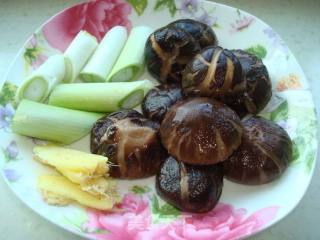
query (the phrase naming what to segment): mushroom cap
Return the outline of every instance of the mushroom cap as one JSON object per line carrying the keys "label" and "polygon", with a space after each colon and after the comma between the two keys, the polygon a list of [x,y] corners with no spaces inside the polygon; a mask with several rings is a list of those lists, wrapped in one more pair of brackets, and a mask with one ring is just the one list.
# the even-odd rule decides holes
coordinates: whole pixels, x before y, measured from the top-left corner
{"label": "mushroom cap", "polygon": [[171,155],[178,160],[189,164],[200,165],[205,165],[214,164],[226,160],[241,143],[242,131],[242,127],[239,118],[234,111],[222,103],[208,98],[192,98],[180,101],[171,107],[165,116],[161,124],[160,130],[161,140],[163,145]]}
{"label": "mushroom cap", "polygon": [[168,26],[172,26],[180,29],[188,33],[193,36],[194,39],[199,42],[201,48],[204,48],[208,46],[214,46],[218,45],[218,41],[216,35],[211,27],[204,23],[191,19],[180,19],[178,20],[173,22],[168,25]]}
{"label": "mushroom cap", "polygon": [[223,101],[227,104],[241,116],[245,116],[247,113],[256,114],[262,110],[267,104],[271,98],[272,94],[272,90],[271,81],[269,77],[268,71],[262,60],[255,55],[242,50],[232,50],[233,53],[239,60],[245,73],[246,83],[246,88],[244,92],[241,96],[236,99],[232,99],[230,98]]}
{"label": "mushroom cap", "polygon": [[223,163],[224,167],[224,173],[227,179],[238,183],[250,185],[257,185],[270,182],[280,177],[287,168],[292,158],[292,142],[285,130],[276,124],[268,120],[257,117],[252,117],[244,121],[243,120],[244,132],[242,142],[240,146],[232,155],[228,160]]}
{"label": "mushroom cap", "polygon": [[148,92],[144,99],[142,103],[142,110],[144,115],[148,118],[152,120],[157,122],[161,122],[163,119],[166,113],[171,106],[178,101],[182,99],[183,95],[182,96],[182,91],[180,87],[176,85],[160,85],[153,89]]}
{"label": "mushroom cap", "polygon": [[181,79],[182,71],[189,60],[200,50],[200,46],[198,42],[188,33],[178,28],[171,26],[167,26],[157,30],[151,34],[147,40],[145,48],[145,59],[147,68],[151,75],[163,83],[181,83]]}
{"label": "mushroom cap", "polygon": [[202,50],[187,64],[182,76],[182,86],[186,95],[194,96],[213,97],[215,98],[234,97],[245,91],[246,83],[244,76],[244,72],[238,59],[231,51],[218,47],[211,46]]}
{"label": "mushroom cap", "polygon": [[123,178],[141,178],[153,175],[158,171],[163,160],[167,156],[162,146],[158,134],[159,124],[145,118],[138,112],[134,110],[123,110],[111,114],[98,120],[94,125],[91,132],[91,152],[97,154],[106,156],[112,164],[110,167],[109,173],[112,177]]}
{"label": "mushroom cap", "polygon": [[177,161],[173,157],[169,156],[164,162],[161,167],[161,168],[156,177],[156,189],[159,196],[177,208],[188,212],[203,213],[212,210],[218,202],[222,192],[223,182],[223,169],[221,164],[205,166],[198,166],[190,165]]}

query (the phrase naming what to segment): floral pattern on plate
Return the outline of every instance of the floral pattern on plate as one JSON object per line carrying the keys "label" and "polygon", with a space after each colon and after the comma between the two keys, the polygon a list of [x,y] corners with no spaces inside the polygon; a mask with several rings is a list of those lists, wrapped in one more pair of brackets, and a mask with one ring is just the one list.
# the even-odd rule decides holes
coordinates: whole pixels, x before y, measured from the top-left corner
{"label": "floral pattern on plate", "polygon": [[[101,0],[97,1],[90,1],[70,8],[57,15],[43,27],[43,33],[50,45],[62,51],[63,52],[80,30],[86,30],[94,36],[100,41],[107,31],[114,26],[121,25],[127,27],[129,31],[131,28],[131,23],[128,17],[131,12],[131,6],[123,0]],[[77,22],[73,20],[77,18]]]}
{"label": "floral pattern on plate", "polygon": [[[221,240],[226,239],[237,239],[242,238],[256,232],[275,217],[279,208],[275,206],[261,209],[248,216],[246,209],[236,209],[228,204],[219,203],[213,210],[206,214],[197,214],[181,213],[173,207],[171,211],[167,211],[166,214],[172,221],[168,223],[162,222],[153,224],[154,214],[150,210],[148,198],[151,196],[141,195],[138,196],[130,193],[124,196],[121,205],[120,203],[116,212],[104,212],[93,210],[88,210],[89,220],[83,224],[83,229],[97,239],[108,239],[112,240],[127,239],[185,239],[196,240],[200,239],[204,240],[217,239]],[[151,198],[157,199],[155,195]]]}

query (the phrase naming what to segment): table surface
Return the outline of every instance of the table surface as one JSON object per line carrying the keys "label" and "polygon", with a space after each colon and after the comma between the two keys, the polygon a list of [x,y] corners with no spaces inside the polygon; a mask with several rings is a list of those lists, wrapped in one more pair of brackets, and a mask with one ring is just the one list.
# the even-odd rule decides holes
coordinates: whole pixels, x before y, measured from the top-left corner
{"label": "table surface", "polygon": [[[260,18],[269,24],[281,35],[300,63],[306,74],[311,84],[314,98],[319,116],[320,93],[319,95],[320,86],[317,82],[320,76],[320,0],[267,0],[217,0],[216,2],[227,4],[247,11]],[[0,0],[0,33],[1,38],[0,47],[0,78],[3,77],[17,52],[24,42],[41,23],[57,12],[79,1],[75,0],[23,0]],[[52,240],[69,239],[73,240],[81,238],[63,230],[43,219],[23,204],[11,191],[1,179],[0,182],[0,214],[1,218],[0,231],[0,239],[9,239],[13,240],[24,239],[40,240],[41,239]],[[292,239],[303,239],[307,240],[320,239],[319,223],[320,219],[320,190],[319,161],[318,163],[311,184],[306,194],[296,209],[287,217],[278,224],[251,238],[255,240]]]}

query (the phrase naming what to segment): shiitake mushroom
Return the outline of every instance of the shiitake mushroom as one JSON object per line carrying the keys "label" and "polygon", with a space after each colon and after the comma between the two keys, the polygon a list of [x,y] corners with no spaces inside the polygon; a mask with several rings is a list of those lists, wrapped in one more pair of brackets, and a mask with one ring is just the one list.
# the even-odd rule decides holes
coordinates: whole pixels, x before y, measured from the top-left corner
{"label": "shiitake mushroom", "polygon": [[168,25],[168,26],[172,26],[176,28],[178,28],[190,34],[195,40],[199,42],[201,48],[204,48],[208,46],[214,46],[218,45],[218,41],[216,36],[212,28],[208,25],[204,23],[191,19],[180,19],[178,20],[173,22]]}
{"label": "shiitake mushroom", "polygon": [[224,173],[227,179],[238,183],[250,185],[256,185],[270,182],[280,177],[287,168],[292,157],[292,142],[285,130],[276,124],[268,120],[258,117],[252,117],[243,121],[244,131],[242,142],[239,148],[234,152],[230,158],[223,163],[224,169]]}
{"label": "shiitake mushroom", "polygon": [[218,41],[214,32],[210,26],[192,19],[181,19],[171,23],[166,26],[159,29],[150,35],[147,41],[145,49],[145,55],[146,65],[151,75],[157,79],[162,83],[175,83],[180,84],[181,82],[182,72],[189,61],[203,48],[209,46],[216,46]]}
{"label": "shiitake mushroom", "polygon": [[226,160],[239,146],[241,142],[242,132],[242,127],[239,118],[236,113],[224,104],[212,99],[206,98],[190,98],[178,102],[170,108],[162,122],[160,128],[160,134],[162,143],[169,153],[178,160],[189,164],[200,165],[205,165],[214,164]]}
{"label": "shiitake mushroom", "polygon": [[255,114],[259,113],[268,103],[272,95],[272,90],[271,81],[269,77],[268,71],[262,60],[255,55],[247,52],[243,50],[231,50],[234,55],[238,58],[245,73],[246,83],[246,88],[243,94],[233,99],[227,98],[224,99],[224,102],[229,105],[232,109],[236,111],[240,117],[244,116],[248,113]]}
{"label": "shiitake mushroom", "polygon": [[165,85],[160,85],[153,89],[148,92],[144,99],[142,103],[142,109],[144,116],[145,116],[150,119],[157,122],[161,122],[169,108],[178,101],[182,99],[183,98],[182,91],[180,87],[176,85],[171,85],[163,84]]}
{"label": "shiitake mushroom", "polygon": [[162,162],[166,158],[166,153],[161,144],[158,134],[159,124],[147,119],[141,114],[134,110],[122,110],[111,114],[98,120],[94,125],[91,131],[91,152],[97,154],[106,156],[112,164],[111,164],[109,172],[110,176],[118,178],[130,178],[128,179],[148,177],[155,174],[159,169]]}
{"label": "shiitake mushroom", "polygon": [[226,98],[230,98],[232,99],[245,91],[246,83],[244,76],[244,72],[238,58],[229,50],[218,47],[211,46],[204,49],[198,54],[187,64],[182,76],[182,86],[185,94],[191,96],[196,96],[211,97],[222,100]]}
{"label": "shiitake mushroom", "polygon": [[180,29],[173,26],[167,26],[157,30],[150,35],[146,43],[145,50],[145,59],[147,68],[151,75],[157,79],[162,83],[181,83],[181,74],[185,66],[190,59],[200,50],[200,46],[198,42],[188,33]]}
{"label": "shiitake mushroom", "polygon": [[156,189],[159,196],[169,203],[177,208],[187,212],[202,213],[207,212],[213,209],[221,196],[223,184],[223,172],[222,165],[220,164],[205,166],[193,166],[177,161],[171,156],[166,159],[156,177]]}

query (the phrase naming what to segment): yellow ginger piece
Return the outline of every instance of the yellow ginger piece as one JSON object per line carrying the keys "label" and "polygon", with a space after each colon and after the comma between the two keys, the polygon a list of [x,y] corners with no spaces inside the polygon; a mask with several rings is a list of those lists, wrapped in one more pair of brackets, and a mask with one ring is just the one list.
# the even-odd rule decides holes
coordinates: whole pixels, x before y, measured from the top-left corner
{"label": "yellow ginger piece", "polygon": [[100,178],[98,179],[94,179],[80,185],[80,187],[82,190],[87,192],[95,196],[99,196],[110,197],[115,198],[117,202],[120,201],[120,197],[117,191],[117,186],[116,181],[110,178]]}
{"label": "yellow ginger piece", "polygon": [[107,162],[108,162],[108,158],[103,156],[83,152],[75,150],[52,145],[48,145],[46,146],[37,146],[33,149],[34,155],[34,159],[40,162],[54,167],[60,172],[73,182],[81,184],[86,182],[92,179],[96,179],[107,175],[108,170],[109,170]]}
{"label": "yellow ginger piece", "polygon": [[62,176],[54,175],[43,175],[38,177],[38,187],[42,194],[44,199],[48,204],[55,205],[65,205],[73,201],[75,201],[85,206],[100,210],[110,210],[114,204],[120,201],[117,193],[114,199],[113,196],[106,195],[102,196],[92,195],[88,193],[81,190],[79,185],[73,183],[66,178]]}

